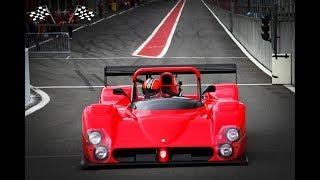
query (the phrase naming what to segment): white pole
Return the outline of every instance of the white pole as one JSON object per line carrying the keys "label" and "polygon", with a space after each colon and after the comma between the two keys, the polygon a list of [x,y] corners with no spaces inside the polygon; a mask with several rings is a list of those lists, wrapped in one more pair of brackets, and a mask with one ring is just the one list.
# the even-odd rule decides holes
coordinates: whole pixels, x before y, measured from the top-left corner
{"label": "white pole", "polygon": [[28,48],[25,48],[25,104],[27,104],[29,102],[30,98],[30,80],[29,65],[29,53]]}

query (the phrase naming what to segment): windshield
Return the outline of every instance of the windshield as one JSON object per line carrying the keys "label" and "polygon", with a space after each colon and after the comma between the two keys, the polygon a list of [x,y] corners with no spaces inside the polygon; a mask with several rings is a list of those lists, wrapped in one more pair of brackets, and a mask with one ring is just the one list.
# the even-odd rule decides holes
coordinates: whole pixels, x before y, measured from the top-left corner
{"label": "windshield", "polygon": [[165,110],[184,109],[191,109],[198,108],[204,106],[204,105],[201,101],[183,97],[173,97],[169,98],[161,98],[147,99],[140,101],[134,102],[130,107],[130,108],[134,107],[134,109],[143,110]]}

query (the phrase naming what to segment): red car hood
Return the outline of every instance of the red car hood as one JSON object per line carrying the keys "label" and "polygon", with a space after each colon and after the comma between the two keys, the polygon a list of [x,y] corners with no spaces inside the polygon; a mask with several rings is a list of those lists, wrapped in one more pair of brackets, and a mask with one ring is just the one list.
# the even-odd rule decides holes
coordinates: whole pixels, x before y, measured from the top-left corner
{"label": "red car hood", "polygon": [[158,112],[153,112],[152,115],[148,115],[148,113],[142,112],[138,114],[137,115],[137,116],[141,129],[144,133],[150,140],[157,141],[160,139],[165,139],[166,142],[169,143],[177,139],[187,128],[191,121],[198,118],[200,114],[196,111],[181,112],[177,111],[171,112],[173,111],[160,112],[162,111],[156,111]]}
{"label": "red car hood", "polygon": [[142,147],[181,146],[190,146],[197,145],[201,146],[211,142],[212,122],[207,116],[205,111],[206,107],[189,110],[137,110],[132,113],[134,121],[122,121],[118,124],[118,128],[116,133],[114,145],[118,148],[131,147]]}

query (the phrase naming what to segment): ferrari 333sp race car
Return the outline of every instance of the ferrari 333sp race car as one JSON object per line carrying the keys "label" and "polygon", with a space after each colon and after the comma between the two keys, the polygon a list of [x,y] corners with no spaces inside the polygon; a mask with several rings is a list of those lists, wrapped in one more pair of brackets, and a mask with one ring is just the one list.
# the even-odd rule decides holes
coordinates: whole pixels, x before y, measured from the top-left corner
{"label": "ferrari 333sp race car", "polygon": [[[201,74],[237,73],[236,64],[193,64],[189,65],[157,65],[135,66],[106,66],[104,70],[105,80],[105,86],[102,90],[99,101],[84,108],[82,116],[82,153],[81,168],[101,166],[128,165],[159,165],[204,163],[209,164],[219,164],[223,163],[247,165],[248,161],[246,151],[246,128],[245,105],[239,101],[237,83],[227,83],[209,84],[203,91],[201,87]],[[178,74],[190,74],[195,76],[196,84],[196,93],[190,94],[182,94],[182,81],[177,82],[175,78]],[[109,76],[132,76],[132,85],[115,86],[107,85],[106,81]],[[155,76],[160,77],[157,81],[157,96],[149,96],[145,94],[139,95],[140,86],[145,86],[149,89],[156,85]],[[138,78],[142,76],[145,80]]]}

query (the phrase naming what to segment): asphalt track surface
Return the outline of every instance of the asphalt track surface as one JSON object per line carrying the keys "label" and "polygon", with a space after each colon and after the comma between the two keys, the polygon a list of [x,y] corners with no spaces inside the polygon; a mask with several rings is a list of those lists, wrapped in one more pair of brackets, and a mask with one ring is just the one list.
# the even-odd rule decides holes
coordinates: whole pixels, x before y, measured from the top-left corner
{"label": "asphalt track surface", "polygon": [[[50,102],[41,109],[25,117],[25,179],[31,180],[56,179],[135,179],[139,180],[148,179],[226,179],[230,180],[243,179],[282,179],[295,179],[295,94],[282,85],[270,85],[271,78],[254,65],[242,52],[227,34],[200,0],[187,0],[169,48],[164,58],[156,59],[133,57],[132,54],[149,36],[174,5],[177,1],[157,0],[89,26],[85,27],[75,32],[71,41],[71,51],[69,59],[47,57],[42,58],[30,56],[30,77],[31,85],[39,88],[50,96]],[[179,64],[193,64],[236,63],[238,68],[238,77],[240,100],[246,104],[248,140],[248,148],[249,166],[200,166],[148,168],[144,167],[89,170],[84,171],[79,168],[81,148],[81,114],[84,107],[97,102],[103,81],[103,66],[108,65]],[[217,83],[227,81],[231,81],[233,77],[229,75],[207,76],[203,77],[203,83]],[[116,85],[121,84],[130,84],[130,78],[120,77],[109,80],[108,84]],[[194,83],[190,78],[182,79],[184,84],[190,84]],[[65,86],[75,86],[74,88],[62,88]],[[76,88],[76,86],[87,86],[86,88]],[[185,92],[191,87],[184,87]]]}

